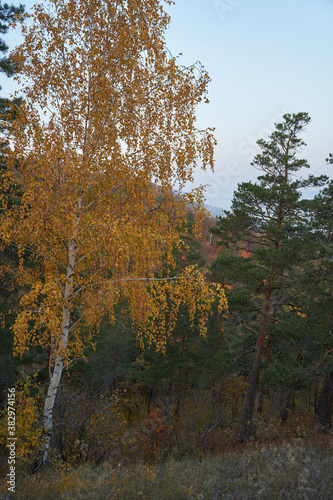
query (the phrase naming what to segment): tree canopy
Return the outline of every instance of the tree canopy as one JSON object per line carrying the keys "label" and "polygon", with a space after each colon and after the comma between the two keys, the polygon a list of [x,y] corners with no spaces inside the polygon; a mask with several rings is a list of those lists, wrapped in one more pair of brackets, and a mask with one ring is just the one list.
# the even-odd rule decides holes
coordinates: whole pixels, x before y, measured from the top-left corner
{"label": "tree canopy", "polygon": [[[52,375],[44,411],[44,425],[48,442],[52,426],[52,411],[64,364],[82,354],[84,346],[89,345],[104,313],[113,318],[113,309],[120,297],[128,297],[133,322],[154,325],[157,315],[163,314],[168,302],[160,293],[168,291],[164,280],[174,280],[174,276],[158,276],[163,285],[153,293],[148,281],[157,278],[163,262],[172,266],[174,248],[181,245],[179,230],[189,204],[196,201],[198,215],[202,201],[201,190],[185,195],[175,194],[174,187],[182,188],[192,177],[192,172],[200,159],[204,169],[213,166],[214,139],[211,130],[198,131],[195,125],[195,107],[206,99],[208,75],[200,66],[180,67],[166,49],[163,34],[170,20],[158,0],[133,2],[99,0],[95,2],[51,0],[46,6],[37,5],[22,28],[25,37],[23,44],[14,51],[12,59],[19,72],[14,76],[23,88],[24,101],[12,126],[8,169],[2,179],[8,191],[14,182],[21,184],[23,194],[20,204],[2,215],[0,223],[1,237],[5,244],[17,246],[21,262],[16,281],[22,290],[21,309],[14,326],[16,353],[21,354],[31,345],[47,346],[51,351]],[[181,301],[182,293],[191,304],[191,318],[196,312],[203,313],[200,331],[204,332],[211,297],[198,273],[188,273],[175,288],[175,305]],[[158,347],[163,347],[163,321],[157,332]],[[225,306],[223,290],[216,287],[221,309]],[[159,308],[154,305],[155,293],[159,293]],[[196,282],[192,292],[187,285]]]}

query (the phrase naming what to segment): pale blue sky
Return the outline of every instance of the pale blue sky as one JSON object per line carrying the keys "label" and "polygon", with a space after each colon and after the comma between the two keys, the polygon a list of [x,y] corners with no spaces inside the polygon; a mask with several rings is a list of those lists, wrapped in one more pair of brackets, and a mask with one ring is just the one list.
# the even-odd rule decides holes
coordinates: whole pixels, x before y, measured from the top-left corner
{"label": "pale blue sky", "polygon": [[[333,127],[333,66],[332,62],[333,44],[333,0],[176,0],[175,5],[166,8],[171,16],[171,25],[166,34],[167,45],[173,55],[183,54],[179,60],[183,65],[189,65],[198,60],[202,63],[212,79],[209,89],[210,104],[200,106],[198,113],[198,127],[203,128],[209,126],[216,127],[215,135],[218,141],[215,156],[215,174],[196,172],[194,185],[209,184],[206,193],[207,203],[224,208],[229,208],[233,192],[239,182],[255,178],[259,174],[249,165],[256,151],[256,140],[262,137],[266,138],[274,128],[274,122],[280,122],[283,114],[303,111],[308,112],[312,119],[303,138],[308,145],[302,154],[311,164],[311,173],[318,175],[324,172],[332,177],[332,167],[326,166],[325,159],[333,149],[332,133]],[[18,36],[4,36],[8,44],[19,41]],[[2,79],[3,95],[10,88],[10,82]],[[28,10],[34,2],[21,0]]]}
{"label": "pale blue sky", "polygon": [[332,167],[326,166],[325,159],[333,149],[332,133],[333,129],[333,66],[332,62],[333,46],[333,0],[178,0],[175,5],[168,8],[172,21],[166,37],[168,46],[173,54],[182,53],[181,62],[186,65],[200,59],[212,79],[209,92],[210,104],[199,109],[199,127],[215,126],[218,143],[215,155],[215,173],[196,174],[196,182],[211,184],[206,193],[207,203],[228,209],[232,193],[238,182],[255,178],[259,174],[249,165],[256,151],[256,140],[269,134],[274,128],[274,122],[279,122],[283,114],[303,111],[308,112],[312,119],[304,135],[304,140],[308,144],[303,153],[310,163],[312,174],[326,173],[332,177]]}

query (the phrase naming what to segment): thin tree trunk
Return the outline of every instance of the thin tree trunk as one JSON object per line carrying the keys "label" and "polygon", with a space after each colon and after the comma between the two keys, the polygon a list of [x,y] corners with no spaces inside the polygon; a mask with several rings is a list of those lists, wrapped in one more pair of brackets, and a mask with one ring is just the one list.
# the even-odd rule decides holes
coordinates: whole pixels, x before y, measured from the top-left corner
{"label": "thin tree trunk", "polygon": [[64,296],[64,304],[62,316],[62,332],[53,371],[49,385],[47,394],[44,405],[43,418],[43,432],[44,436],[42,456],[41,460],[35,470],[43,468],[49,455],[53,426],[53,412],[55,401],[61,378],[64,365],[64,358],[68,343],[72,302],[73,298],[73,286],[75,266],[76,257],[78,249],[77,240],[78,228],[81,214],[82,200],[82,194],[78,201],[76,214],[75,227],[75,231],[74,235],[69,242],[68,251],[68,257],[66,275],[66,282]]}
{"label": "thin tree trunk", "polygon": [[262,413],[263,408],[264,398],[266,395],[266,390],[262,387],[261,386],[257,403],[257,410],[256,408],[257,413]]}
{"label": "thin tree trunk", "polygon": [[288,410],[290,410],[291,402],[293,401],[295,390],[296,389],[292,388],[289,393],[283,406],[280,412],[281,425],[283,425],[287,422],[288,416]]}
{"label": "thin tree trunk", "polygon": [[317,410],[317,414],[319,422],[319,433],[324,434],[328,433],[331,426],[331,421],[333,406],[333,371],[326,374],[323,385],[321,393],[319,398]]}
{"label": "thin tree trunk", "polygon": [[[221,348],[223,329],[222,324],[223,319],[223,315],[221,314],[220,313],[219,319],[218,340],[217,345],[216,352],[219,353]],[[217,394],[218,384],[219,374],[220,370],[218,364],[215,369],[215,375],[213,385],[213,404],[214,402]]]}
{"label": "thin tree trunk", "polygon": [[182,388],[183,371],[184,367],[184,361],[185,341],[185,332],[184,330],[182,337],[181,353],[181,357],[179,373],[178,379],[177,396],[176,403],[175,416],[177,417],[179,416],[180,408],[180,404]]}
{"label": "thin tree trunk", "polygon": [[[294,403],[295,391],[299,389],[300,387],[300,379],[296,378],[293,386],[289,392],[285,402],[282,408],[279,413],[281,421],[281,425],[285,424],[287,421],[289,413],[288,410],[291,410],[290,406],[292,402],[292,411],[293,414],[295,409],[294,407]],[[297,364],[300,365],[302,361],[303,358],[301,354],[298,354],[297,359]]]}
{"label": "thin tree trunk", "polygon": [[150,389],[148,398],[147,409],[148,414],[150,413],[151,403],[152,403],[153,391],[153,386],[151,386]]}

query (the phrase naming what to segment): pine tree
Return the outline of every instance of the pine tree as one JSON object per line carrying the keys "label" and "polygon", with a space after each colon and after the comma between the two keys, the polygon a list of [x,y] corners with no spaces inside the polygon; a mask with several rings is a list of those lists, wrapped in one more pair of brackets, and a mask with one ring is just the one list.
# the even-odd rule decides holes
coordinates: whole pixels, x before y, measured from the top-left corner
{"label": "pine tree", "polygon": [[[24,7],[21,3],[18,7],[11,5],[0,3],[0,33],[5,34],[8,32],[10,23],[15,22],[16,18],[22,18],[24,11]],[[0,98],[0,113],[1,117],[0,132],[3,133],[6,128],[6,122],[16,118],[17,107],[20,101],[19,99],[13,100],[2,98]],[[15,66],[11,60],[5,55],[8,51],[8,47],[4,40],[0,37],[0,53],[4,54],[0,61],[0,72],[4,73],[8,77],[14,76],[15,72]],[[3,150],[4,145],[2,145]]]}
{"label": "pine tree", "polygon": [[[10,23],[15,21],[16,17],[22,17],[24,11],[24,7],[21,3],[17,8],[13,5],[9,5],[6,3],[2,5],[2,2],[0,2],[0,33],[5,34],[8,32]],[[4,56],[0,61],[0,71],[4,73],[9,77],[13,76],[15,72],[15,67],[10,59],[9,59]],[[4,40],[0,38],[0,52],[5,55],[8,51],[8,47]]]}
{"label": "pine tree", "polygon": [[[0,97],[0,133],[2,137],[0,145],[0,170],[6,169],[6,152],[8,145],[8,126],[17,116],[18,108],[21,102],[20,98],[11,99]],[[18,18],[22,19],[24,11],[24,6],[20,4],[19,7],[0,3],[0,33],[5,34],[9,31],[9,24],[14,22]],[[0,60],[0,72],[4,73],[7,77],[12,77],[15,73],[15,67],[12,61],[7,57],[5,55],[8,51],[8,47],[4,40],[0,38],[0,51],[4,56]]]}
{"label": "pine tree", "polygon": [[217,219],[217,227],[211,231],[219,236],[221,245],[227,246],[233,243],[234,247],[232,252],[224,250],[212,267],[212,272],[216,280],[234,286],[228,295],[229,309],[240,334],[239,341],[244,347],[243,352],[237,359],[241,359],[254,352],[250,370],[249,383],[240,436],[246,442],[255,432],[253,418],[264,352],[266,352],[266,363],[269,363],[274,333],[280,315],[287,311],[294,315],[298,310],[288,293],[291,286],[291,271],[303,261],[304,213],[301,196],[302,189],[323,184],[327,178],[310,176],[304,180],[295,175],[303,168],[310,168],[305,159],[298,159],[297,153],[306,145],[299,135],[311,119],[306,113],[284,115],[282,123],[277,124],[268,141],[258,140],[262,152],[255,157],[251,165],[262,172],[256,183],[248,182],[240,184],[233,197],[231,211],[226,212],[226,217]]}

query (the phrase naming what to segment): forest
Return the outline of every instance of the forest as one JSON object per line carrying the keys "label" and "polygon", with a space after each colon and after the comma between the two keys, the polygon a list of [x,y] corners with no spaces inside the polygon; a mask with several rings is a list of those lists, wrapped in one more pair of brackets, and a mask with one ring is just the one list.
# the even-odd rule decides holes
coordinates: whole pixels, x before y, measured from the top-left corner
{"label": "forest", "polygon": [[[205,208],[204,188],[183,191],[196,168],[214,169],[214,129],[196,129],[197,105],[208,104],[209,75],[199,63],[184,68],[167,50],[163,34],[171,21],[159,0],[124,1],[120,0],[50,0],[27,15],[23,6],[0,4],[1,34],[20,25],[25,40],[8,55],[6,43],[1,40],[1,73],[20,83],[20,91],[8,98],[1,98],[0,225],[0,498],[47,499],[55,498],[106,499],[333,498],[332,468],[333,352],[333,180],[326,175],[314,176],[305,157],[304,133],[311,120],[307,112],[286,113],[267,139],[258,140],[260,151],[247,167],[256,173],[256,180],[239,183],[229,208],[219,217],[211,217]],[[327,164],[333,164],[333,155],[327,150]]]}

